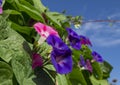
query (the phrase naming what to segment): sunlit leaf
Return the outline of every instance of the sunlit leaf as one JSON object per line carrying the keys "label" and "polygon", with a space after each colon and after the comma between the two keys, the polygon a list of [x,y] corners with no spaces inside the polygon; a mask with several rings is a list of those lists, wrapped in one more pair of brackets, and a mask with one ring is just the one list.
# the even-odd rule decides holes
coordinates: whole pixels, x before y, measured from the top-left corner
{"label": "sunlit leaf", "polygon": [[107,80],[98,80],[93,76],[90,77],[92,84],[93,85],[109,85]]}

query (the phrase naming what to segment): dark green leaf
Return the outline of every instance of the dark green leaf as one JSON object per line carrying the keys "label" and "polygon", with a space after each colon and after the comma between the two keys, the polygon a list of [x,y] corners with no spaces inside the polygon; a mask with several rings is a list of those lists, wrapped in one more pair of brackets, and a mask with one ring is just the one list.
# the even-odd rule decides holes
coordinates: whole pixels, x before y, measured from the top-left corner
{"label": "dark green leaf", "polygon": [[93,62],[92,65],[93,69],[93,73],[95,77],[95,78],[100,79],[104,78],[103,77],[103,73],[100,65],[98,62]]}
{"label": "dark green leaf", "polygon": [[103,61],[105,62],[101,64],[101,67],[103,72],[103,76],[104,78],[108,78],[110,76],[110,72],[111,72],[113,68],[107,61]]}
{"label": "dark green leaf", "polygon": [[11,67],[6,63],[2,61],[0,61],[0,85],[13,85],[12,82],[13,73]]}
{"label": "dark green leaf", "polygon": [[[28,2],[27,2],[24,0],[15,0],[15,1],[17,5],[21,12],[22,11],[26,13],[32,18],[38,21],[44,22],[43,18],[39,11],[38,10],[33,7],[35,6],[33,6]],[[20,2],[19,3],[19,1],[20,1]]]}
{"label": "dark green leaf", "polygon": [[36,68],[35,70],[35,74],[37,77],[33,79],[36,84],[37,85],[55,85],[51,77],[50,76],[44,69],[40,68]]}

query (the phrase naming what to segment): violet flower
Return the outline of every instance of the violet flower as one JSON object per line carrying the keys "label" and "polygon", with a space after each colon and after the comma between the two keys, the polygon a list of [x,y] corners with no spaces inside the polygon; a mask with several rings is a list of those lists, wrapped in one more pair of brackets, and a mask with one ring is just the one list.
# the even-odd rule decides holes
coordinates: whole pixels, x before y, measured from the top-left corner
{"label": "violet flower", "polygon": [[92,55],[94,60],[101,63],[103,62],[102,56],[96,52],[94,51],[93,50]]}
{"label": "violet flower", "polygon": [[41,56],[39,54],[35,53],[32,55],[32,68],[34,69],[39,66],[42,66],[43,65],[43,61]]}
{"label": "violet flower", "polygon": [[80,56],[80,60],[79,64],[84,67],[86,67],[86,63],[83,57],[84,56]]}
{"label": "violet flower", "polygon": [[80,43],[83,45],[88,45],[92,46],[91,42],[90,42],[89,38],[88,38],[84,36],[80,35]]}
{"label": "violet flower", "polygon": [[70,42],[70,45],[75,49],[80,50],[81,48],[80,39],[79,35],[70,28],[65,29],[67,30],[68,34],[68,38]]}
{"label": "violet flower", "polygon": [[2,5],[1,7],[2,3],[2,0],[0,0],[0,14],[4,13],[3,12]]}
{"label": "violet flower", "polygon": [[80,63],[79,61],[80,66],[84,67],[84,69],[89,71],[92,72],[92,67],[89,59],[88,59],[85,61],[83,57],[84,56],[80,56]]}
{"label": "violet flower", "polygon": [[72,71],[72,57],[71,56],[72,52],[71,51],[65,43],[58,37],[54,35],[50,35],[47,39],[47,43],[53,47],[53,49],[51,53],[51,59],[52,63],[54,66],[57,72],[61,74],[66,74]]}
{"label": "violet flower", "polygon": [[81,49],[81,45],[88,45],[92,46],[92,45],[90,41],[87,37],[80,35],[79,35],[71,29],[69,28],[66,29],[68,33],[68,38],[70,42],[70,45],[75,49],[80,50]]}

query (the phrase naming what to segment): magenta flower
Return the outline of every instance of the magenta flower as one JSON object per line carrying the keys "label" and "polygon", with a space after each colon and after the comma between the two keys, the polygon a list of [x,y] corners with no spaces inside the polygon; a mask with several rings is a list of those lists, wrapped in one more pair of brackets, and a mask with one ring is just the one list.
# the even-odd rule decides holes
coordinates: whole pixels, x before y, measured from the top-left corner
{"label": "magenta flower", "polygon": [[38,22],[39,23],[34,24],[34,27],[38,34],[39,33],[42,37],[46,38],[50,35],[54,35],[59,36],[57,31],[55,30],[53,30],[55,29],[42,23]]}
{"label": "magenta flower", "polygon": [[94,51],[93,50],[92,55],[94,60],[101,63],[103,62],[103,59],[101,55]]}
{"label": "magenta flower", "polygon": [[93,69],[92,70],[92,66],[91,63],[89,59],[86,60],[87,71],[88,69],[91,73]]}
{"label": "magenta flower", "polygon": [[65,29],[67,30],[68,34],[68,38],[70,42],[70,44],[72,47],[73,48],[78,50],[82,49],[81,48],[80,38],[79,35],[70,28]]}
{"label": "magenta flower", "polygon": [[72,52],[71,51],[65,43],[58,37],[54,35],[50,35],[47,39],[47,43],[53,47],[53,49],[51,53],[51,59],[52,63],[54,66],[57,72],[61,74],[66,74],[72,71],[72,57],[71,56]]}
{"label": "magenta flower", "polygon": [[0,0],[0,14],[4,13],[3,12],[2,5],[1,7],[2,3],[2,0]]}
{"label": "magenta flower", "polygon": [[43,61],[41,56],[39,54],[35,53],[34,53],[32,57],[32,68],[35,69],[35,68],[43,65]]}

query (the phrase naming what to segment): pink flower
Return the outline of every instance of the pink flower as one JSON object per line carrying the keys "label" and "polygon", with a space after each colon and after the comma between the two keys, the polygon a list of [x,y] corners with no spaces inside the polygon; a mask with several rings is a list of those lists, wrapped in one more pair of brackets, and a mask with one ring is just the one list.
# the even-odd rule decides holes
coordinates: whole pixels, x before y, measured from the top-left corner
{"label": "pink flower", "polygon": [[4,13],[3,12],[1,5],[0,8],[0,14]]}
{"label": "pink flower", "polygon": [[54,35],[59,36],[57,31],[55,30],[53,30],[55,29],[42,23],[38,22],[39,23],[34,24],[34,27],[38,34],[39,33],[42,37],[46,38],[50,35]]}
{"label": "pink flower", "polygon": [[43,61],[40,55],[36,53],[35,52],[32,56],[32,68],[34,69],[39,66],[42,66],[43,65]]}

